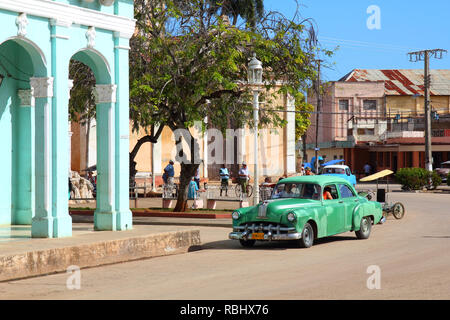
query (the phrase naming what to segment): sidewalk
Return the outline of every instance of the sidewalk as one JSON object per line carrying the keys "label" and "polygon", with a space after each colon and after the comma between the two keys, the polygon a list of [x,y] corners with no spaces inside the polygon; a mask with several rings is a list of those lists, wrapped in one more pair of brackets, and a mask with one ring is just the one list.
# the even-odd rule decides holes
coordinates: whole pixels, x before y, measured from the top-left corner
{"label": "sidewalk", "polygon": [[31,226],[0,226],[0,281],[10,280],[61,272],[65,272],[69,266],[76,266],[80,268],[92,267],[109,264],[167,255],[183,253],[199,249],[201,243],[199,230],[188,226],[156,224],[135,224],[132,230],[122,231],[93,231],[93,223],[73,223],[73,237],[53,239],[31,239]]}

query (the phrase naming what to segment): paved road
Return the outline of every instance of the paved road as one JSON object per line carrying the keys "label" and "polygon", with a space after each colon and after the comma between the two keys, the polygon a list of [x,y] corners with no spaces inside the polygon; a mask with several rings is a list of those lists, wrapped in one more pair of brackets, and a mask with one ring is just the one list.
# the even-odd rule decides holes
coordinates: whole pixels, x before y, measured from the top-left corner
{"label": "paved road", "polygon": [[[385,224],[375,226],[369,240],[356,240],[354,233],[348,233],[320,240],[311,249],[299,249],[289,243],[259,243],[252,249],[242,249],[238,243],[227,239],[230,229],[221,227],[200,227],[204,249],[181,255],[157,258],[81,270],[81,290],[67,290],[66,285],[67,273],[4,283],[0,283],[0,297],[6,299],[221,299],[450,299],[450,194],[422,194],[393,192],[392,199],[405,203],[407,213],[402,220],[389,219]],[[367,268],[372,265],[379,266],[381,289],[367,289],[367,280],[372,274],[367,274]]]}

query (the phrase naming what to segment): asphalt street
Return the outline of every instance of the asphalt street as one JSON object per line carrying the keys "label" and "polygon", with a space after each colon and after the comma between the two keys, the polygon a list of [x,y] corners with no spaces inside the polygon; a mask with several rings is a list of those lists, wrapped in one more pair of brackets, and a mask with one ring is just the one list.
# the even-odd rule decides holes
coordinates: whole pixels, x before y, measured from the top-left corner
{"label": "asphalt street", "polygon": [[257,243],[253,249],[243,249],[238,242],[226,238],[231,229],[221,225],[196,227],[201,230],[202,249],[184,254],[137,261],[81,270],[81,289],[69,290],[66,285],[68,274],[59,274],[4,283],[0,283],[0,298],[6,299],[250,299],[450,299],[450,194],[431,194],[394,192],[390,194],[390,201],[401,201],[406,207],[405,217],[399,221],[390,216],[385,224],[374,226],[369,240],[357,240],[354,233],[347,233],[319,240],[310,249],[301,249],[289,242]]}

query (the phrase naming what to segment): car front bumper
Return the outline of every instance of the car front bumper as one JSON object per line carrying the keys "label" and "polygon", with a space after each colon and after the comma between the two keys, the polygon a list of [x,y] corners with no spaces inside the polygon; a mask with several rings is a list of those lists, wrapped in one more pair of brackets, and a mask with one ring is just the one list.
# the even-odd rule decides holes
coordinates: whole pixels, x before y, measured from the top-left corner
{"label": "car front bumper", "polygon": [[[293,240],[297,240],[301,238],[301,233],[287,233],[285,234],[274,234],[270,235],[268,234],[264,234],[264,238],[262,239],[256,239],[254,240],[265,241],[272,241]],[[236,240],[253,240],[252,237],[252,233],[238,232],[231,232],[229,235],[229,239]]]}

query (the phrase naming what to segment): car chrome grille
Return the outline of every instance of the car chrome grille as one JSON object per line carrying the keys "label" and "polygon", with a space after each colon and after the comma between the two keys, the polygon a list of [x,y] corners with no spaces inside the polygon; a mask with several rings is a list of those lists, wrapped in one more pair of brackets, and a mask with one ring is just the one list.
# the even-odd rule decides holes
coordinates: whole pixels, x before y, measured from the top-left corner
{"label": "car chrome grille", "polygon": [[242,224],[238,226],[234,227],[234,231],[239,232],[243,232],[245,231],[249,233],[261,233],[268,234],[268,233],[280,235],[281,234],[285,234],[293,232],[297,232],[295,227],[289,227],[285,225],[272,222],[262,222],[258,221],[256,222],[250,222]]}

